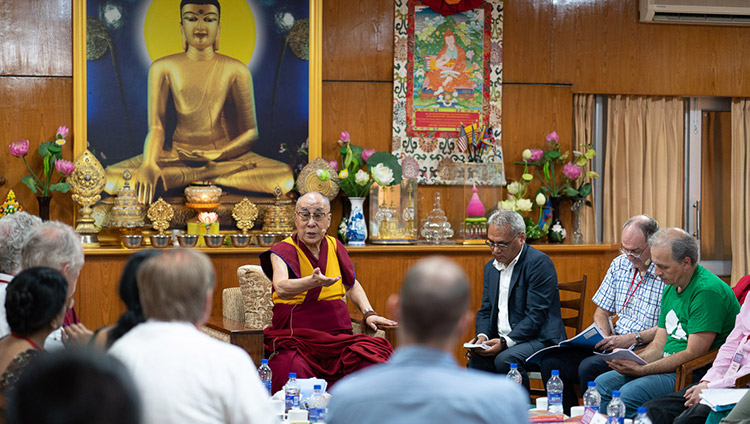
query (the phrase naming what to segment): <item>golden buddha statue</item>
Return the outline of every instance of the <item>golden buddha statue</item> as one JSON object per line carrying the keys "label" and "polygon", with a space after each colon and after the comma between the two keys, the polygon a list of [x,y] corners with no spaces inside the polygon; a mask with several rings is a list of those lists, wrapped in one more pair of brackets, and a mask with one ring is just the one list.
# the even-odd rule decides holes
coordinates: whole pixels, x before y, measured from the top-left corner
{"label": "golden buddha statue", "polygon": [[[123,186],[122,173],[124,169],[135,169],[134,188],[141,203],[150,204],[159,185],[164,191],[174,188],[182,189],[194,180],[211,180],[218,185],[243,191],[273,193],[275,187],[281,187],[284,193],[291,190],[294,184],[292,170],[285,164],[249,151],[258,137],[252,79],[249,69],[238,60],[218,53],[220,5],[217,0],[183,0],[180,9],[183,46],[185,52],[161,57],[150,66],[148,78],[148,133],[145,140],[143,154],[112,165],[106,169],[107,177],[106,191],[113,195]],[[171,139],[171,149],[165,149],[165,113],[169,96],[173,99],[177,115],[177,125]]]}

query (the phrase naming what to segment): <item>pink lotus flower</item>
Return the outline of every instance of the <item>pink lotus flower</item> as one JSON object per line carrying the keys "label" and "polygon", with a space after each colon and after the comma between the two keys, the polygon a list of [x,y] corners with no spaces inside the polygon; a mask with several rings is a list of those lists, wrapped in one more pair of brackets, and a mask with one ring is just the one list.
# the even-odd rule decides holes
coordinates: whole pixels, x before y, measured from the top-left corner
{"label": "pink lotus flower", "polygon": [[350,136],[348,132],[346,131],[342,131],[340,134],[340,139],[341,141],[346,143],[350,142]]}
{"label": "pink lotus flower", "polygon": [[374,149],[364,149],[361,156],[364,161],[367,161],[371,155],[375,153],[377,151]]}
{"label": "pink lotus flower", "polygon": [[198,221],[201,223],[206,224],[210,224],[218,221],[218,214],[214,212],[201,212],[198,217]]}
{"label": "pink lotus flower", "polygon": [[75,166],[73,162],[61,159],[55,161],[55,169],[61,174],[66,176],[71,174],[75,170]]}
{"label": "pink lotus flower", "polygon": [[551,144],[554,144],[559,142],[559,137],[555,130],[551,132],[545,138],[546,141]]}
{"label": "pink lotus flower", "polygon": [[567,178],[573,180],[577,179],[581,175],[582,169],[581,167],[577,165],[572,162],[569,162],[564,165],[563,170],[563,175]]}
{"label": "pink lotus flower", "polygon": [[335,161],[328,161],[328,164],[332,167],[334,171],[338,171],[338,163]]}
{"label": "pink lotus flower", "polygon": [[19,158],[23,157],[28,153],[30,144],[29,140],[20,139],[11,143],[9,147],[10,154],[14,156]]}
{"label": "pink lotus flower", "polygon": [[538,161],[542,159],[543,155],[544,152],[540,149],[530,149],[531,154],[530,159],[532,161]]}
{"label": "pink lotus flower", "polygon": [[58,139],[67,137],[69,133],[69,129],[65,126],[63,125],[57,128],[57,137]]}

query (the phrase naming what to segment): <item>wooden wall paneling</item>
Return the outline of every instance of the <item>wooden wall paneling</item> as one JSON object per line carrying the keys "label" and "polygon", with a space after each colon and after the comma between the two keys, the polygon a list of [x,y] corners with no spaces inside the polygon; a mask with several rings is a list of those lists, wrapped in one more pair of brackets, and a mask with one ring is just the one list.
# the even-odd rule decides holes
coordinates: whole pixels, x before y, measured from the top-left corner
{"label": "wooden wall paneling", "polygon": [[[72,78],[22,77],[0,77],[0,97],[4,100],[0,106],[0,119],[4,133],[4,137],[0,151],[0,176],[4,176],[8,182],[0,188],[0,203],[12,188],[24,209],[33,214],[38,214],[38,206],[35,195],[21,181],[22,176],[29,173],[22,159],[10,155],[7,145],[18,139],[29,139],[30,149],[27,159],[32,170],[41,175],[44,163],[36,150],[42,142],[54,139],[57,128],[61,125],[72,126]],[[69,194],[54,192],[49,212],[52,219],[72,224],[74,206]],[[68,142],[63,147],[63,158],[72,161],[72,143]],[[71,134],[67,140],[72,140],[75,129],[71,127]]]}
{"label": "wooden wall paneling", "polygon": [[323,80],[379,81],[392,81],[393,53],[394,0],[369,0],[365,1],[325,0],[323,4]]}
{"label": "wooden wall paneling", "polygon": [[[554,8],[553,29],[551,39],[551,61],[552,72],[547,82],[574,84],[574,92],[585,93],[663,95],[746,96],[750,91],[750,82],[743,78],[750,70],[750,64],[736,59],[747,54],[750,40],[750,27],[739,27],[700,25],[675,25],[642,23],[638,21],[638,1],[607,0],[594,2],[558,2],[549,6]],[[536,37],[519,38],[520,43],[506,44],[506,55],[542,49]],[[538,19],[531,2],[512,2],[524,11],[514,16],[520,19],[519,25],[528,24],[535,25]],[[520,65],[522,71],[528,71],[527,67],[546,67],[547,56],[530,54],[529,61]],[[509,79],[516,75],[523,76],[515,62],[505,62],[506,81],[538,82],[534,80]],[[506,26],[512,26],[506,14]]]}
{"label": "wooden wall paneling", "polygon": [[[547,0],[505,0],[504,5],[503,42],[503,77],[504,83],[550,83],[554,78],[551,60],[552,54],[555,44],[552,35],[554,4]],[[503,92],[503,110],[507,103]],[[504,135],[506,130],[503,126]]]}
{"label": "wooden wall paneling", "polygon": [[[5,35],[0,50],[0,75],[72,76],[72,7],[71,0],[5,0],[0,9],[0,31]],[[73,98],[68,98],[62,106],[70,108]]]}
{"label": "wooden wall paneling", "polygon": [[76,293],[76,300],[75,305],[77,313],[82,322],[92,331],[105,325],[115,323],[126,309],[125,305],[119,297],[119,279],[129,256],[119,256],[86,255],[84,266],[79,277]]}

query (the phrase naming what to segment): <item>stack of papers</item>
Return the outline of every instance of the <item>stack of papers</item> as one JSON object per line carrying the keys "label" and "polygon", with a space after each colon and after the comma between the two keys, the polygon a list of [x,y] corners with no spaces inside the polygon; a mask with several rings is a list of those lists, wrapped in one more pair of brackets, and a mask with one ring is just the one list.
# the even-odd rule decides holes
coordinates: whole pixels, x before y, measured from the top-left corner
{"label": "stack of papers", "polygon": [[750,389],[737,389],[732,388],[728,389],[705,389],[700,393],[701,401],[700,403],[709,406],[714,411],[718,412],[732,409],[739,401]]}
{"label": "stack of papers", "polygon": [[633,361],[640,365],[645,365],[648,363],[643,359],[636,353],[629,349],[619,349],[619,348],[607,353],[595,352],[593,353],[597,355],[602,357],[607,361],[611,360],[616,359],[628,360]]}

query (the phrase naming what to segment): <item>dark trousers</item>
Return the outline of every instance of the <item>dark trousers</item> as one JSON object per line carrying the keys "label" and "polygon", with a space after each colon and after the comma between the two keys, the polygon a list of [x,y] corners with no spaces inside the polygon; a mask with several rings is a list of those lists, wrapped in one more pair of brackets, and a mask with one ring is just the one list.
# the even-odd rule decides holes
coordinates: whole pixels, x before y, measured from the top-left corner
{"label": "dark trousers", "polygon": [[468,363],[469,368],[477,369],[495,373],[506,374],[510,369],[510,364],[514,363],[518,364],[518,369],[522,376],[524,388],[529,389],[529,380],[525,364],[525,360],[535,352],[545,347],[544,344],[536,340],[523,343],[519,343],[501,352],[495,356],[482,356],[474,353]]}
{"label": "dark trousers", "polygon": [[684,396],[686,392],[692,385],[681,390],[646,402],[643,406],[647,408],[648,414],[653,423],[698,424],[704,424],[711,410],[708,406],[699,404],[688,408],[684,406],[685,399]]}
{"label": "dark trousers", "polygon": [[574,391],[574,383],[580,383],[581,397],[587,389],[588,381],[594,381],[597,376],[611,369],[602,358],[594,354],[590,349],[560,348],[551,351],[544,356],[540,363],[542,378],[545,385],[551,376],[551,371],[555,369],[559,370],[561,379],[563,383],[563,406],[566,414],[570,414],[570,407],[579,405],[578,398],[579,394]]}

